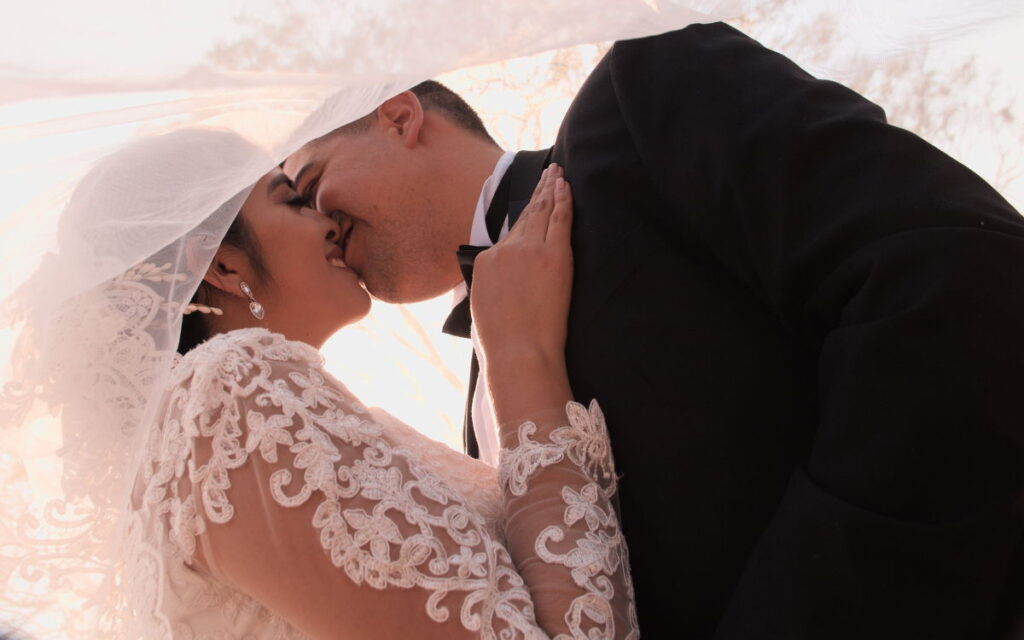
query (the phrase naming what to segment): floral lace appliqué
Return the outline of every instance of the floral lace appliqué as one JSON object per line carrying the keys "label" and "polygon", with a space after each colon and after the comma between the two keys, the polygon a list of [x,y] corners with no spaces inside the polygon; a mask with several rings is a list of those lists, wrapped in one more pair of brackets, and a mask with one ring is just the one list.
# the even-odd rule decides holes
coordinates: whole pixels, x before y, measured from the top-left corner
{"label": "floral lace appliqu\u00e9", "polygon": [[[632,640],[639,638],[632,583],[629,576],[627,546],[611,501],[618,487],[605,419],[597,402],[593,401],[588,408],[571,401],[565,409],[569,424],[550,430],[547,443],[534,439],[539,429],[532,421],[519,425],[517,446],[502,450],[499,463],[499,480],[512,496],[524,496],[541,471],[568,460],[585,479],[578,487],[562,486],[561,495],[564,506],[563,523],[546,526],[537,537],[534,548],[538,558],[549,564],[565,566],[569,570],[573,581],[584,592],[573,600],[564,617],[571,634],[561,634],[554,640],[567,640],[620,637],[616,630],[613,604],[616,580],[622,581],[628,600],[628,628],[622,637]],[[575,543],[569,551],[554,551],[551,543]]]}
{"label": "floral lace appliqu\u00e9", "polygon": [[[323,373],[320,355],[312,348],[257,329],[217,336],[184,359],[176,372],[180,384],[169,396],[160,438],[148,475],[145,501],[150,509],[165,514],[169,536],[188,563],[196,551],[195,537],[209,527],[228,522],[236,515],[231,499],[231,475],[254,458],[269,472],[265,479],[270,496],[281,508],[295,508],[315,499],[317,505],[312,523],[331,562],[355,583],[378,589],[422,588],[429,594],[424,605],[428,618],[441,623],[456,615],[463,626],[485,638],[544,638],[533,617],[532,601],[504,546],[488,531],[482,515],[467,507],[463,497],[408,450],[394,445],[383,428],[341,385]],[[187,455],[196,440],[209,442],[208,460]],[[176,488],[183,481],[195,489],[186,498]],[[198,488],[199,501],[191,501]]]}

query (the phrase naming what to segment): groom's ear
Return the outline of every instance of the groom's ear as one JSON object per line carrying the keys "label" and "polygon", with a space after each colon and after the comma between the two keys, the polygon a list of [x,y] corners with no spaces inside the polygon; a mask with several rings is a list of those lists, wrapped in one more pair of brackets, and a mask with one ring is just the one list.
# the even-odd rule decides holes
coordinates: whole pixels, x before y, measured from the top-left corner
{"label": "groom's ear", "polygon": [[389,135],[395,135],[402,144],[408,148],[413,148],[419,143],[421,130],[424,122],[424,110],[417,96],[410,91],[406,91],[391,98],[380,105],[377,110],[378,122]]}
{"label": "groom's ear", "polygon": [[247,270],[248,258],[239,248],[229,245],[221,245],[217,250],[213,260],[202,280],[225,294],[241,297],[242,293],[240,288],[241,282],[245,279],[243,273]]}

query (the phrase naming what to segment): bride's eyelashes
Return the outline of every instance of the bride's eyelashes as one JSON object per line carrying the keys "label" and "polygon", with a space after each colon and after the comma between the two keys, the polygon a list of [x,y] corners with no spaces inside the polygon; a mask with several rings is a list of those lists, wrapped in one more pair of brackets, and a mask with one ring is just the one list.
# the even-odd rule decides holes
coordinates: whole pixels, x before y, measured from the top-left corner
{"label": "bride's eyelashes", "polygon": [[282,172],[271,182],[268,191],[271,195],[278,194],[273,196],[276,201],[291,207],[299,207],[308,206],[305,199],[297,191],[295,187],[289,179]]}
{"label": "bride's eyelashes", "polygon": [[311,180],[301,192],[301,196],[306,203],[313,208],[317,208],[315,199],[316,197],[316,189],[320,178],[318,177]]}

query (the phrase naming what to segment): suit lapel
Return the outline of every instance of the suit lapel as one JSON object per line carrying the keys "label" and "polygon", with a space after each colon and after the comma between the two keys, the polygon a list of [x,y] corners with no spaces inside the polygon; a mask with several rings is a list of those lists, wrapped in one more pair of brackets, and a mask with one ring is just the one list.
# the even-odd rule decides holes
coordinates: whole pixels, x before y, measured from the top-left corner
{"label": "suit lapel", "polygon": [[534,151],[519,151],[508,171],[509,181],[507,215],[510,229],[515,224],[531,197],[542,172],[550,162],[551,148]]}
{"label": "suit lapel", "polygon": [[[500,235],[500,231],[506,219],[510,228],[514,225],[522,211],[528,203],[542,171],[548,165],[551,149],[545,149],[536,151],[521,151],[517,153],[496,191],[485,217],[486,226],[491,240],[496,243]],[[465,452],[472,457],[479,458],[479,447],[476,439],[472,416],[472,408],[479,370],[478,360],[475,353],[472,355],[464,422],[464,442]],[[465,302],[468,312],[468,298]]]}

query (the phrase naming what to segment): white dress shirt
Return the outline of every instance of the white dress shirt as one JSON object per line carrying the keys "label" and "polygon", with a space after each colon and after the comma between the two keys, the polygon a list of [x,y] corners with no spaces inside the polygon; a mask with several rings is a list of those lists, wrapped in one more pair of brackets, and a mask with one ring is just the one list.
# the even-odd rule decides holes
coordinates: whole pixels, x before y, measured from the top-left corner
{"label": "white dress shirt", "polygon": [[[500,443],[498,437],[497,426],[490,395],[486,382],[487,378],[475,327],[471,327],[471,338],[474,350],[480,362],[480,369],[471,406],[472,420],[481,460],[492,466],[497,466]],[[483,184],[476,206],[470,235],[469,244],[476,246],[494,246],[486,229],[485,216],[499,184],[515,156],[515,152],[505,152],[498,161],[491,175]],[[453,292],[453,307],[459,304],[467,295],[467,287],[463,282]],[[508,234],[508,222],[506,218],[500,231],[499,239]]]}

